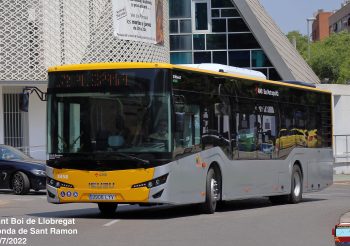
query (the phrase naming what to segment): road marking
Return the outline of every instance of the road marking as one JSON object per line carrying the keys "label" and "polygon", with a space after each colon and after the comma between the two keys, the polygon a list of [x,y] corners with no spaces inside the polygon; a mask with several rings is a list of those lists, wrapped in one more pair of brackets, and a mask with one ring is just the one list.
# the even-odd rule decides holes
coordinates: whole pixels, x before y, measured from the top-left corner
{"label": "road marking", "polygon": [[10,200],[14,201],[32,201],[35,199],[29,198],[15,198]]}
{"label": "road marking", "polygon": [[0,201],[0,206],[3,205],[5,205],[9,203],[8,201]]}
{"label": "road marking", "polygon": [[109,222],[103,225],[103,226],[107,227],[112,225],[120,221],[121,220],[113,220]]}

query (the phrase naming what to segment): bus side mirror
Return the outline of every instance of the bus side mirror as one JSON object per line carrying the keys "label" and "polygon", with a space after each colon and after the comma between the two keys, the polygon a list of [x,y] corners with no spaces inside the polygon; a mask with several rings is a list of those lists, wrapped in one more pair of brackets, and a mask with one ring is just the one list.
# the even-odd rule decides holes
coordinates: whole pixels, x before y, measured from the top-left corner
{"label": "bus side mirror", "polygon": [[332,228],[332,235],[335,236],[335,230],[336,229]]}
{"label": "bus side mirror", "polygon": [[20,94],[19,101],[19,107],[20,111],[27,112],[28,112],[29,104],[29,93],[24,92]]}
{"label": "bus side mirror", "polygon": [[185,122],[184,121],[185,117],[185,113],[177,112],[175,114],[175,132],[183,132],[184,130],[184,126]]}

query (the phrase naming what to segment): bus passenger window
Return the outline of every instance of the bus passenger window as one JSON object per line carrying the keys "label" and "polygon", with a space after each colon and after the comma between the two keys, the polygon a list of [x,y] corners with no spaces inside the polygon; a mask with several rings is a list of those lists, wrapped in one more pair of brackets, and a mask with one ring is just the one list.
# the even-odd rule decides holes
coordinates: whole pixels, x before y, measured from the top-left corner
{"label": "bus passenger window", "polygon": [[199,106],[195,105],[186,105],[185,107],[184,118],[184,128],[182,132],[177,132],[175,136],[176,146],[179,147],[187,148],[200,144],[200,125]]}

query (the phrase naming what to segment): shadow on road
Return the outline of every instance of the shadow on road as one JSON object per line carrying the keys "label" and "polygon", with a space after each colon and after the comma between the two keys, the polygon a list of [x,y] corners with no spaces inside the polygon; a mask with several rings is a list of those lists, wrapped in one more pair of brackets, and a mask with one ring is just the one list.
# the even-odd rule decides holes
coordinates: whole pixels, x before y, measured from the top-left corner
{"label": "shadow on road", "polygon": [[42,190],[44,191],[31,191],[27,194],[23,195],[15,195],[12,190],[0,190],[0,195],[2,194],[7,195],[11,195],[21,197],[21,196],[36,195],[46,195],[46,191]]}
{"label": "shadow on road", "polygon": [[[147,207],[141,207],[137,205],[127,205],[123,206],[119,206],[116,214],[108,217],[105,217],[100,214],[98,208],[90,208],[67,210],[63,210],[51,212],[36,213],[32,214],[27,214],[28,216],[53,218],[69,218],[92,219],[111,219],[134,220],[163,220],[184,217],[190,217],[202,215],[199,205],[173,206],[167,205]],[[220,204],[217,209],[217,213],[221,213],[247,210],[275,206],[291,206],[290,204],[274,205],[266,198],[260,198],[258,199],[250,199],[227,202]],[[305,203],[321,201],[326,199],[305,198],[301,204]],[[65,205],[57,205],[61,207]]]}

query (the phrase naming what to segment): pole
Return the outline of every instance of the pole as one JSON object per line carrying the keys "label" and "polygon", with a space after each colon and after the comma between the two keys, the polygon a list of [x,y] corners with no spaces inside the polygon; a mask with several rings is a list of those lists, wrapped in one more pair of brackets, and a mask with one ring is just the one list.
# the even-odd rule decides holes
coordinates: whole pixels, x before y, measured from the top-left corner
{"label": "pole", "polygon": [[312,21],[316,20],[316,18],[307,18],[307,28],[308,44],[308,60],[310,60],[311,53],[310,48],[310,33],[309,26],[309,22]]}

